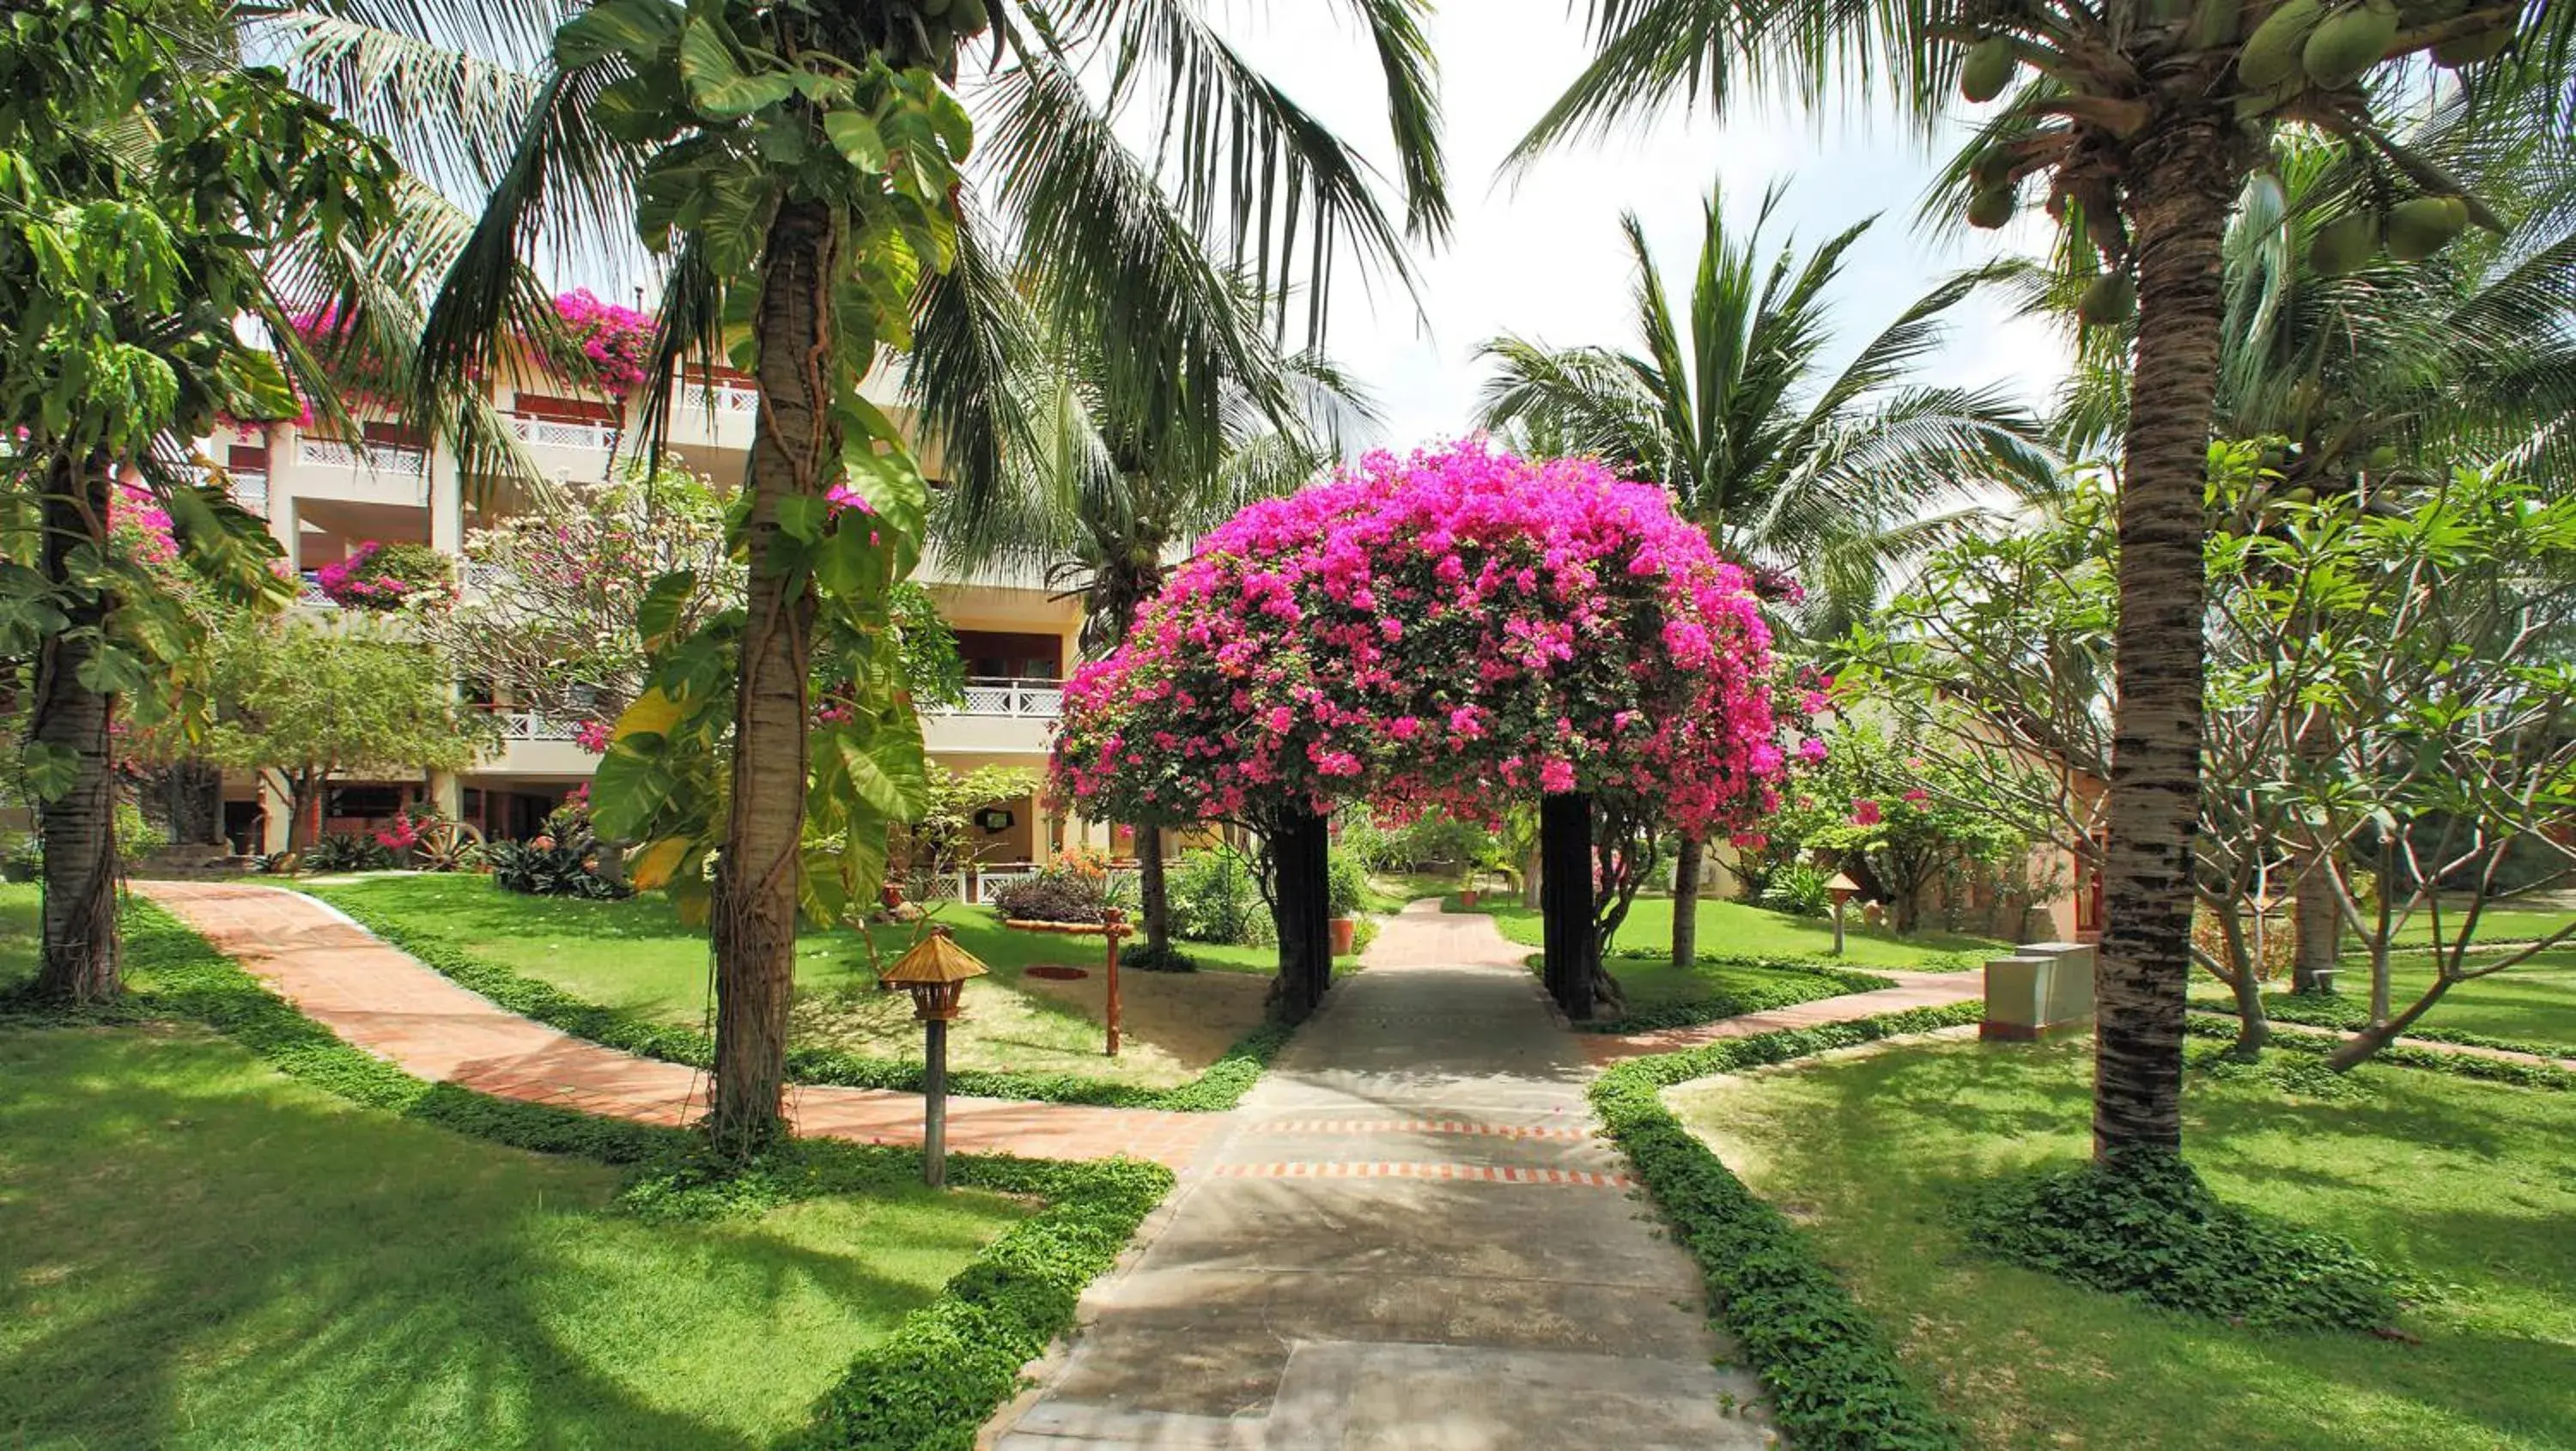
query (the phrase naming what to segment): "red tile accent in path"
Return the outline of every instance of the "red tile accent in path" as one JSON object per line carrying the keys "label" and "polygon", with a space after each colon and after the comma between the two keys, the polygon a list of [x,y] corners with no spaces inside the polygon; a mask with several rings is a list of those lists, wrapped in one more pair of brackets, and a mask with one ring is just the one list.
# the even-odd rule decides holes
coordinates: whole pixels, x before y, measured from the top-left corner
{"label": "red tile accent in path", "polygon": [[[699,1071],[582,1041],[504,1010],[424,966],[311,897],[255,884],[153,881],[135,885],[311,1017],[346,1040],[420,1077],[506,1097],[662,1125],[681,1125],[703,1112],[705,1083]],[[947,1142],[956,1151],[1077,1160],[1125,1155],[1183,1167],[1217,1129],[1221,1116],[950,1097]],[[799,1131],[872,1143],[919,1144],[923,1099],[917,1094],[832,1086],[792,1086],[789,1106]]]}
{"label": "red tile accent in path", "polygon": [[1413,1133],[1467,1135],[1569,1142],[1590,1142],[1595,1136],[1591,1129],[1502,1124],[1447,1120],[1295,1119],[1266,1119],[1248,1125],[1250,1131],[1261,1134],[1312,1133],[1344,1135]]}
{"label": "red tile accent in path", "polygon": [[1206,1172],[1216,1178],[1409,1178],[1630,1189],[1637,1182],[1629,1175],[1589,1171],[1531,1167],[1482,1165],[1448,1162],[1287,1162],[1217,1164]]}
{"label": "red tile accent in path", "polygon": [[1827,998],[1693,1026],[1624,1035],[1578,1034],[1587,1060],[1598,1067],[1630,1058],[1683,1051],[1720,1040],[1857,1020],[1909,1009],[1942,1006],[1983,998],[1983,981],[1981,972],[1930,973],[1869,969],[1875,974],[1897,980],[1899,987]]}

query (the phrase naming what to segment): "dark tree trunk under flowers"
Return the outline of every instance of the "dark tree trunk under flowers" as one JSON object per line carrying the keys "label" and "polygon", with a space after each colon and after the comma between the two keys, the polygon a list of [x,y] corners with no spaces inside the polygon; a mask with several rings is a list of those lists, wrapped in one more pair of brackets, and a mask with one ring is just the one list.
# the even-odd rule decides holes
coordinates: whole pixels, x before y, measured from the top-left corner
{"label": "dark tree trunk under flowers", "polygon": [[1268,849],[1274,880],[1272,903],[1281,966],[1272,993],[1273,1012],[1288,1022],[1303,1021],[1319,1007],[1330,986],[1332,967],[1329,921],[1329,835],[1326,817],[1290,808],[1279,813],[1268,831]]}

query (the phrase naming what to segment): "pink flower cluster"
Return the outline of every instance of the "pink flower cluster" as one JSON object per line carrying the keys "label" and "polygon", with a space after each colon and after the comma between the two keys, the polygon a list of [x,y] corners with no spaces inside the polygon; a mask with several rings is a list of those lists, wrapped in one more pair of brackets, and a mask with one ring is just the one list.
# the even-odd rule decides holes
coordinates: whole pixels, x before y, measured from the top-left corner
{"label": "pink flower cluster", "polygon": [[391,610],[399,607],[415,596],[441,592],[440,583],[407,577],[384,568],[376,559],[386,546],[380,541],[362,542],[340,560],[324,565],[315,572],[315,580],[325,596],[344,608]]}
{"label": "pink flower cluster", "polygon": [[157,503],[147,489],[131,484],[119,484],[111,499],[109,525],[112,537],[121,545],[126,556],[148,567],[168,566],[180,556],[171,515]]}
{"label": "pink flower cluster", "polygon": [[615,722],[594,718],[579,722],[574,728],[574,742],[579,749],[594,755],[604,755],[614,735]]}
{"label": "pink flower cluster", "polygon": [[1488,820],[1510,799],[1580,790],[1651,802],[1668,821],[1697,831],[1745,824],[1767,807],[1785,764],[1771,689],[1770,640],[1748,575],[1715,556],[1703,531],[1675,517],[1659,488],[1621,481],[1591,460],[1528,462],[1473,440],[1404,457],[1378,452],[1329,482],[1249,507],[1204,540],[1200,554],[1178,571],[1121,650],[1069,680],[1054,761],[1055,792],[1116,820],[1242,819],[1275,802],[1322,810],[1364,799],[1397,816],[1436,806]]}
{"label": "pink flower cluster", "polygon": [[623,398],[648,378],[656,323],[651,314],[601,300],[587,289],[574,289],[555,298],[555,310],[592,365],[596,378],[608,391]]}

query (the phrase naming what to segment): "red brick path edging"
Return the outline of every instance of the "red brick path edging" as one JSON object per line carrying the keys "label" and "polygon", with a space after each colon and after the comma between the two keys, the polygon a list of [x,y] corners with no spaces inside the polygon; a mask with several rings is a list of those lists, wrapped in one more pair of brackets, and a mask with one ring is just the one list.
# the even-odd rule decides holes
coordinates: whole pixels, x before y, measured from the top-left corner
{"label": "red brick path edging", "polygon": [[[431,970],[313,898],[286,890],[246,883],[153,881],[134,885],[287,1000],[345,1040],[417,1076],[499,1096],[666,1126],[685,1124],[704,1109],[705,1084],[701,1071],[590,1043],[508,1012]],[[947,1142],[954,1151],[1093,1160],[1122,1154],[1183,1168],[1218,1128],[1219,1115],[951,1097]],[[790,1088],[790,1108],[798,1132],[873,1143],[919,1144],[923,1102],[918,1094],[833,1086]]]}

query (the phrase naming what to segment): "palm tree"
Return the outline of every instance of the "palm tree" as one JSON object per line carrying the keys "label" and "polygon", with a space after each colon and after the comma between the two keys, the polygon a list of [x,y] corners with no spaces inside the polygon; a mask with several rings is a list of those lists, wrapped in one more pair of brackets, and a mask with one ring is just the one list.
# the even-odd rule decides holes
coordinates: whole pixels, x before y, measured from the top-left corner
{"label": "palm tree", "polygon": [[1593,59],[1515,153],[1523,159],[1565,137],[1651,114],[1678,97],[1724,109],[1745,84],[1817,97],[1867,83],[1928,128],[1957,84],[1979,101],[2011,91],[1962,166],[1979,188],[1975,221],[2008,221],[2025,183],[2044,178],[2048,209],[2129,282],[2103,293],[2104,316],[2133,298],[2136,326],[2120,500],[2117,756],[2108,796],[2107,916],[2097,980],[2096,1155],[2178,1152],[2202,700],[2203,477],[2222,360],[2224,239],[2229,218],[2273,126],[2296,123],[2337,139],[2387,196],[2452,194],[2458,186],[2379,129],[2363,82],[2382,64],[2428,53],[2465,61],[2531,18],[2534,63],[2562,76],[2576,36],[2576,7],[2489,0],[2458,7],[2354,7],[2334,12],[2335,37],[2309,70],[2306,43],[2325,12],[2315,5],[2221,0],[1590,0]]}
{"label": "palm tree", "polygon": [[[2467,180],[2509,226],[2493,239],[2472,238],[2425,262],[2320,270],[2318,251],[2334,203],[2358,182],[2342,151],[2308,135],[2277,136],[2266,172],[2250,183],[2224,244],[2222,358],[2214,416],[2221,435],[2286,439],[2273,491],[2349,492],[2370,472],[2383,499],[2404,497],[2389,485],[2466,460],[2509,460],[2555,493],[2576,476],[2576,335],[2565,321],[2576,308],[2576,194],[2567,139],[2549,126],[2545,96],[2504,96],[2518,123],[2478,125],[2466,95],[2451,94],[2405,136],[2406,146]],[[2060,406],[2057,433],[2071,454],[2094,454],[2113,445],[2128,408],[2123,337],[2105,328],[2085,335],[2081,365]],[[2319,991],[2335,967],[2340,921],[2331,884],[2312,870],[2295,883],[2296,990]],[[2060,268],[2030,264],[2014,276],[2025,308],[2073,318],[2078,286]],[[2249,500],[2244,527],[2256,527],[2260,499]]]}
{"label": "palm tree", "polygon": [[[1095,337],[1113,374],[1189,377],[1173,429],[1218,432],[1217,375],[1258,376],[1253,343],[1284,319],[1243,311],[1205,241],[1218,234],[1279,293],[1302,274],[1317,324],[1337,259],[1406,270],[1400,225],[1380,206],[1366,163],[1223,40],[1193,0],[963,0],[937,8],[598,0],[556,27],[557,6],[533,3],[482,10],[472,22],[537,76],[473,237],[446,279],[423,341],[427,402],[442,407],[502,355],[520,258],[617,256],[638,228],[656,252],[662,285],[654,409],[660,415],[682,360],[737,357],[761,390],[741,531],[748,583],[729,689],[692,698],[682,724],[729,751],[724,786],[683,803],[649,761],[631,772],[638,795],[675,822],[692,863],[720,845],[713,910],[718,1038],[710,1125],[721,1147],[745,1152],[778,1132],[796,917],[807,887],[809,663],[817,627],[865,635],[883,624],[882,601],[819,587],[806,553],[815,522],[856,459],[898,496],[907,490],[889,426],[855,391],[881,353],[910,340],[909,386],[949,468],[954,508],[969,521],[993,506],[1005,454],[1035,435],[1009,384],[1008,295],[1018,287],[1047,328]],[[1413,233],[1436,238],[1447,221],[1421,0],[1341,0],[1375,42]],[[878,766],[821,760],[816,777],[887,812],[900,790]],[[1122,145],[1111,118],[1138,97],[1170,108],[1152,160]],[[441,0],[377,0],[410,13],[408,33],[439,43],[474,42]],[[973,91],[979,114],[975,169],[966,173],[967,115],[946,91],[980,39]],[[425,124],[403,139],[469,166],[480,159],[449,128]],[[1015,233],[1037,269],[1019,275],[997,264],[996,232]],[[885,529],[899,552],[917,495],[889,499]],[[918,755],[917,730],[898,706],[888,717]],[[728,718],[704,717],[720,693]]]}
{"label": "palm tree", "polygon": [[[1479,421],[1489,428],[1533,425],[1577,452],[1596,455],[1634,478],[1658,481],[1726,554],[1769,578],[1807,572],[1822,585],[1803,618],[1817,637],[1828,636],[1873,601],[1884,565],[1980,512],[1978,485],[2046,486],[2050,463],[2034,446],[2038,422],[1999,391],[1904,385],[1912,366],[1940,342],[1940,317],[1973,287],[1974,277],[1951,281],[1920,297],[1838,371],[1828,367],[1828,297],[1848,251],[1872,225],[1864,221],[1803,255],[1792,240],[1767,257],[1764,232],[1783,194],[1765,192],[1751,228],[1731,234],[1718,191],[1706,199],[1700,253],[1680,318],[1634,214],[1622,219],[1636,271],[1634,351],[1598,347],[1552,348],[1512,335],[1483,346],[1496,371],[1484,385]],[[1676,966],[1694,960],[1703,839],[1687,834],[1679,841],[1672,950]]]}
{"label": "palm tree", "polygon": [[[1220,426],[1213,435],[1172,424],[1187,415],[1188,378],[1168,372],[1119,374],[1093,335],[1058,333],[1040,342],[1018,382],[1036,426],[1036,445],[1005,461],[1005,491],[975,518],[959,506],[944,510],[933,526],[957,562],[967,567],[1010,561],[1031,563],[1083,602],[1082,650],[1093,659],[1107,656],[1127,640],[1143,607],[1160,593],[1174,553],[1254,500],[1292,491],[1338,460],[1378,421],[1372,400],[1317,350],[1286,355],[1260,339],[1246,340],[1254,371],[1247,377],[1220,375]],[[1143,949],[1124,961],[1148,969],[1188,969],[1190,961],[1171,944],[1161,825],[1135,824]],[[1262,310],[1257,289],[1238,278],[1238,291],[1249,311]],[[1273,404],[1258,396],[1264,388],[1285,391]]]}

